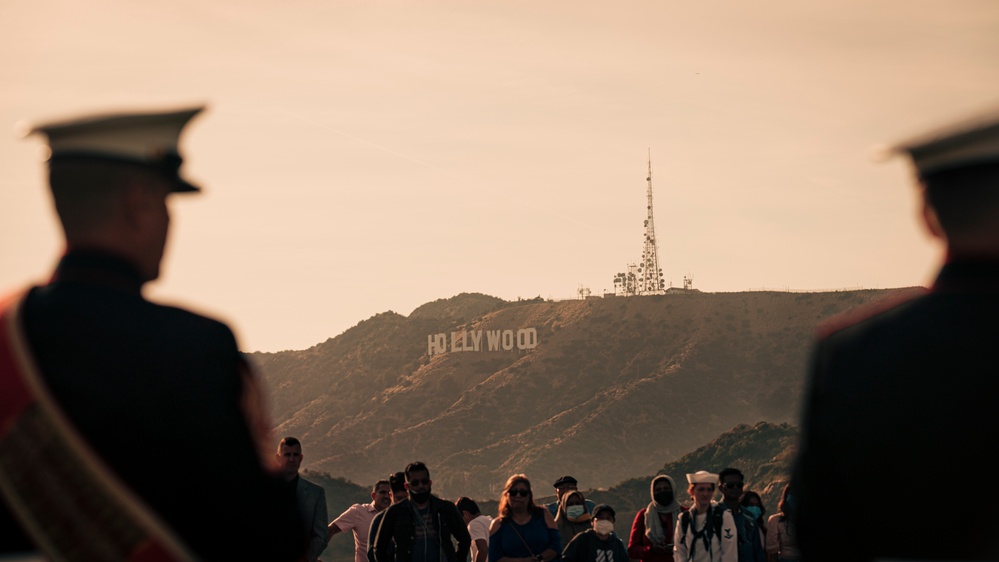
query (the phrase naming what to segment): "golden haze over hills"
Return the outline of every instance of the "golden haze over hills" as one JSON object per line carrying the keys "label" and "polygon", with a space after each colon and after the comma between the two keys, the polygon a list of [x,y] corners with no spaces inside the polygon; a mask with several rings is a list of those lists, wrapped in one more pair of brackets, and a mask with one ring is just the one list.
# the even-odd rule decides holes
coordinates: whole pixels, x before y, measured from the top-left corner
{"label": "golden haze over hills", "polygon": [[[610,487],[628,479],[649,475],[739,425],[797,423],[808,355],[816,324],[827,318],[887,298],[899,298],[920,288],[813,293],[765,292],[676,294],[547,302],[540,299],[511,302],[480,294],[464,294],[426,304],[407,317],[391,312],[375,315],[334,338],[306,350],[251,354],[270,384],[277,435],[295,435],[304,441],[309,469],[369,484],[420,459],[432,470],[435,492],[447,497],[493,498],[511,473],[523,472],[546,488],[562,474],[573,474],[585,488]],[[517,332],[536,330],[535,347],[504,350],[498,336],[509,329],[511,344],[531,342]],[[428,336],[445,334],[447,352],[430,354]],[[464,333],[467,351],[453,351],[451,332]],[[488,332],[497,333],[496,350],[488,350]],[[481,331],[479,347],[473,350],[471,333]]]}

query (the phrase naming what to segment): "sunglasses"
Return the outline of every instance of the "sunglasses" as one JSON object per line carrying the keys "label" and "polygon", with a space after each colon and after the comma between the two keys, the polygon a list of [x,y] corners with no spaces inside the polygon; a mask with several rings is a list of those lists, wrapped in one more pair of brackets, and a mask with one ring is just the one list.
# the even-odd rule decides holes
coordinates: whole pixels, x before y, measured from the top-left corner
{"label": "sunglasses", "polygon": [[515,496],[523,497],[527,497],[530,495],[530,491],[525,489],[512,489],[508,491],[508,495],[512,497],[517,497]]}
{"label": "sunglasses", "polygon": [[410,481],[409,480],[409,485],[412,486],[430,485],[431,481],[428,477],[423,479],[418,479]]}
{"label": "sunglasses", "polygon": [[729,488],[736,488],[740,489],[744,487],[744,482],[736,482],[734,483],[725,483],[721,484],[722,487]]}

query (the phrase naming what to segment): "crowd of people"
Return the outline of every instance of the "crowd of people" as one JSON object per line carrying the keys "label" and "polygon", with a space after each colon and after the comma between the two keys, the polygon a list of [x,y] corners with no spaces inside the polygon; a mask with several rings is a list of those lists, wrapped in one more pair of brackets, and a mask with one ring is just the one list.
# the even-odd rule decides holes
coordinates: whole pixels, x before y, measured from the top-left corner
{"label": "crowd of people", "polygon": [[[791,519],[794,497],[789,483],[784,487],[777,513],[764,520],[766,510],[759,492],[745,489],[745,477],[739,469],[725,468],[717,474],[701,471],[686,475],[689,499],[679,497],[672,476],[661,474],[652,478],[650,490],[651,502],[636,514],[626,544],[616,531],[616,512],[613,506],[588,501],[572,476],[563,476],[553,483],[557,500],[546,505],[537,504],[530,480],[523,473],[510,476],[502,490],[495,518],[481,512],[477,502],[464,496],[452,504],[433,495],[429,469],[419,461],[375,484],[369,504],[354,504],[330,524],[328,534],[316,533],[313,538],[327,541],[339,532],[353,531],[355,562],[552,562],[629,562],[796,562],[800,560]],[[318,519],[303,528],[320,529],[324,522]]]}

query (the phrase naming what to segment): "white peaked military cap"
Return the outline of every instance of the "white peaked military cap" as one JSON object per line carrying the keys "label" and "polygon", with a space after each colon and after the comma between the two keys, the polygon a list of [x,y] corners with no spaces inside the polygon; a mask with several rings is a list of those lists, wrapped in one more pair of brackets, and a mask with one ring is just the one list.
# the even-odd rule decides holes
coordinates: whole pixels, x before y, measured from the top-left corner
{"label": "white peaked military cap", "polygon": [[898,144],[889,153],[908,153],[920,178],[931,174],[973,165],[999,161],[999,108],[990,111]]}
{"label": "white peaked military cap", "polygon": [[695,484],[708,483],[717,485],[719,479],[718,474],[711,473],[701,470],[692,474],[688,472],[686,475],[689,484]]}
{"label": "white peaked military cap", "polygon": [[161,173],[173,183],[175,192],[201,191],[178,175],[182,160],[178,147],[180,135],[189,121],[203,110],[204,105],[179,110],[160,112],[136,112],[85,116],[74,119],[38,125],[28,128],[25,135],[38,133],[46,135],[51,153],[49,158],[50,164],[69,159],[99,159],[133,163],[147,166]]}

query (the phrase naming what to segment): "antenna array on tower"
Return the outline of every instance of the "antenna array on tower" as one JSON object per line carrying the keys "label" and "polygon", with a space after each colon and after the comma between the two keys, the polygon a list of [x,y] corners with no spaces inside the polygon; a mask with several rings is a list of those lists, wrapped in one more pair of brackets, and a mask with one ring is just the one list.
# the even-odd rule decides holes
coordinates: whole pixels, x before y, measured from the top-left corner
{"label": "antenna array on tower", "polygon": [[647,217],[645,221],[645,238],[641,264],[638,269],[638,295],[647,295],[663,294],[666,287],[663,272],[659,265],[658,250],[658,245],[655,233],[654,218],[652,173],[651,162],[651,151],[649,151],[647,186]]}

